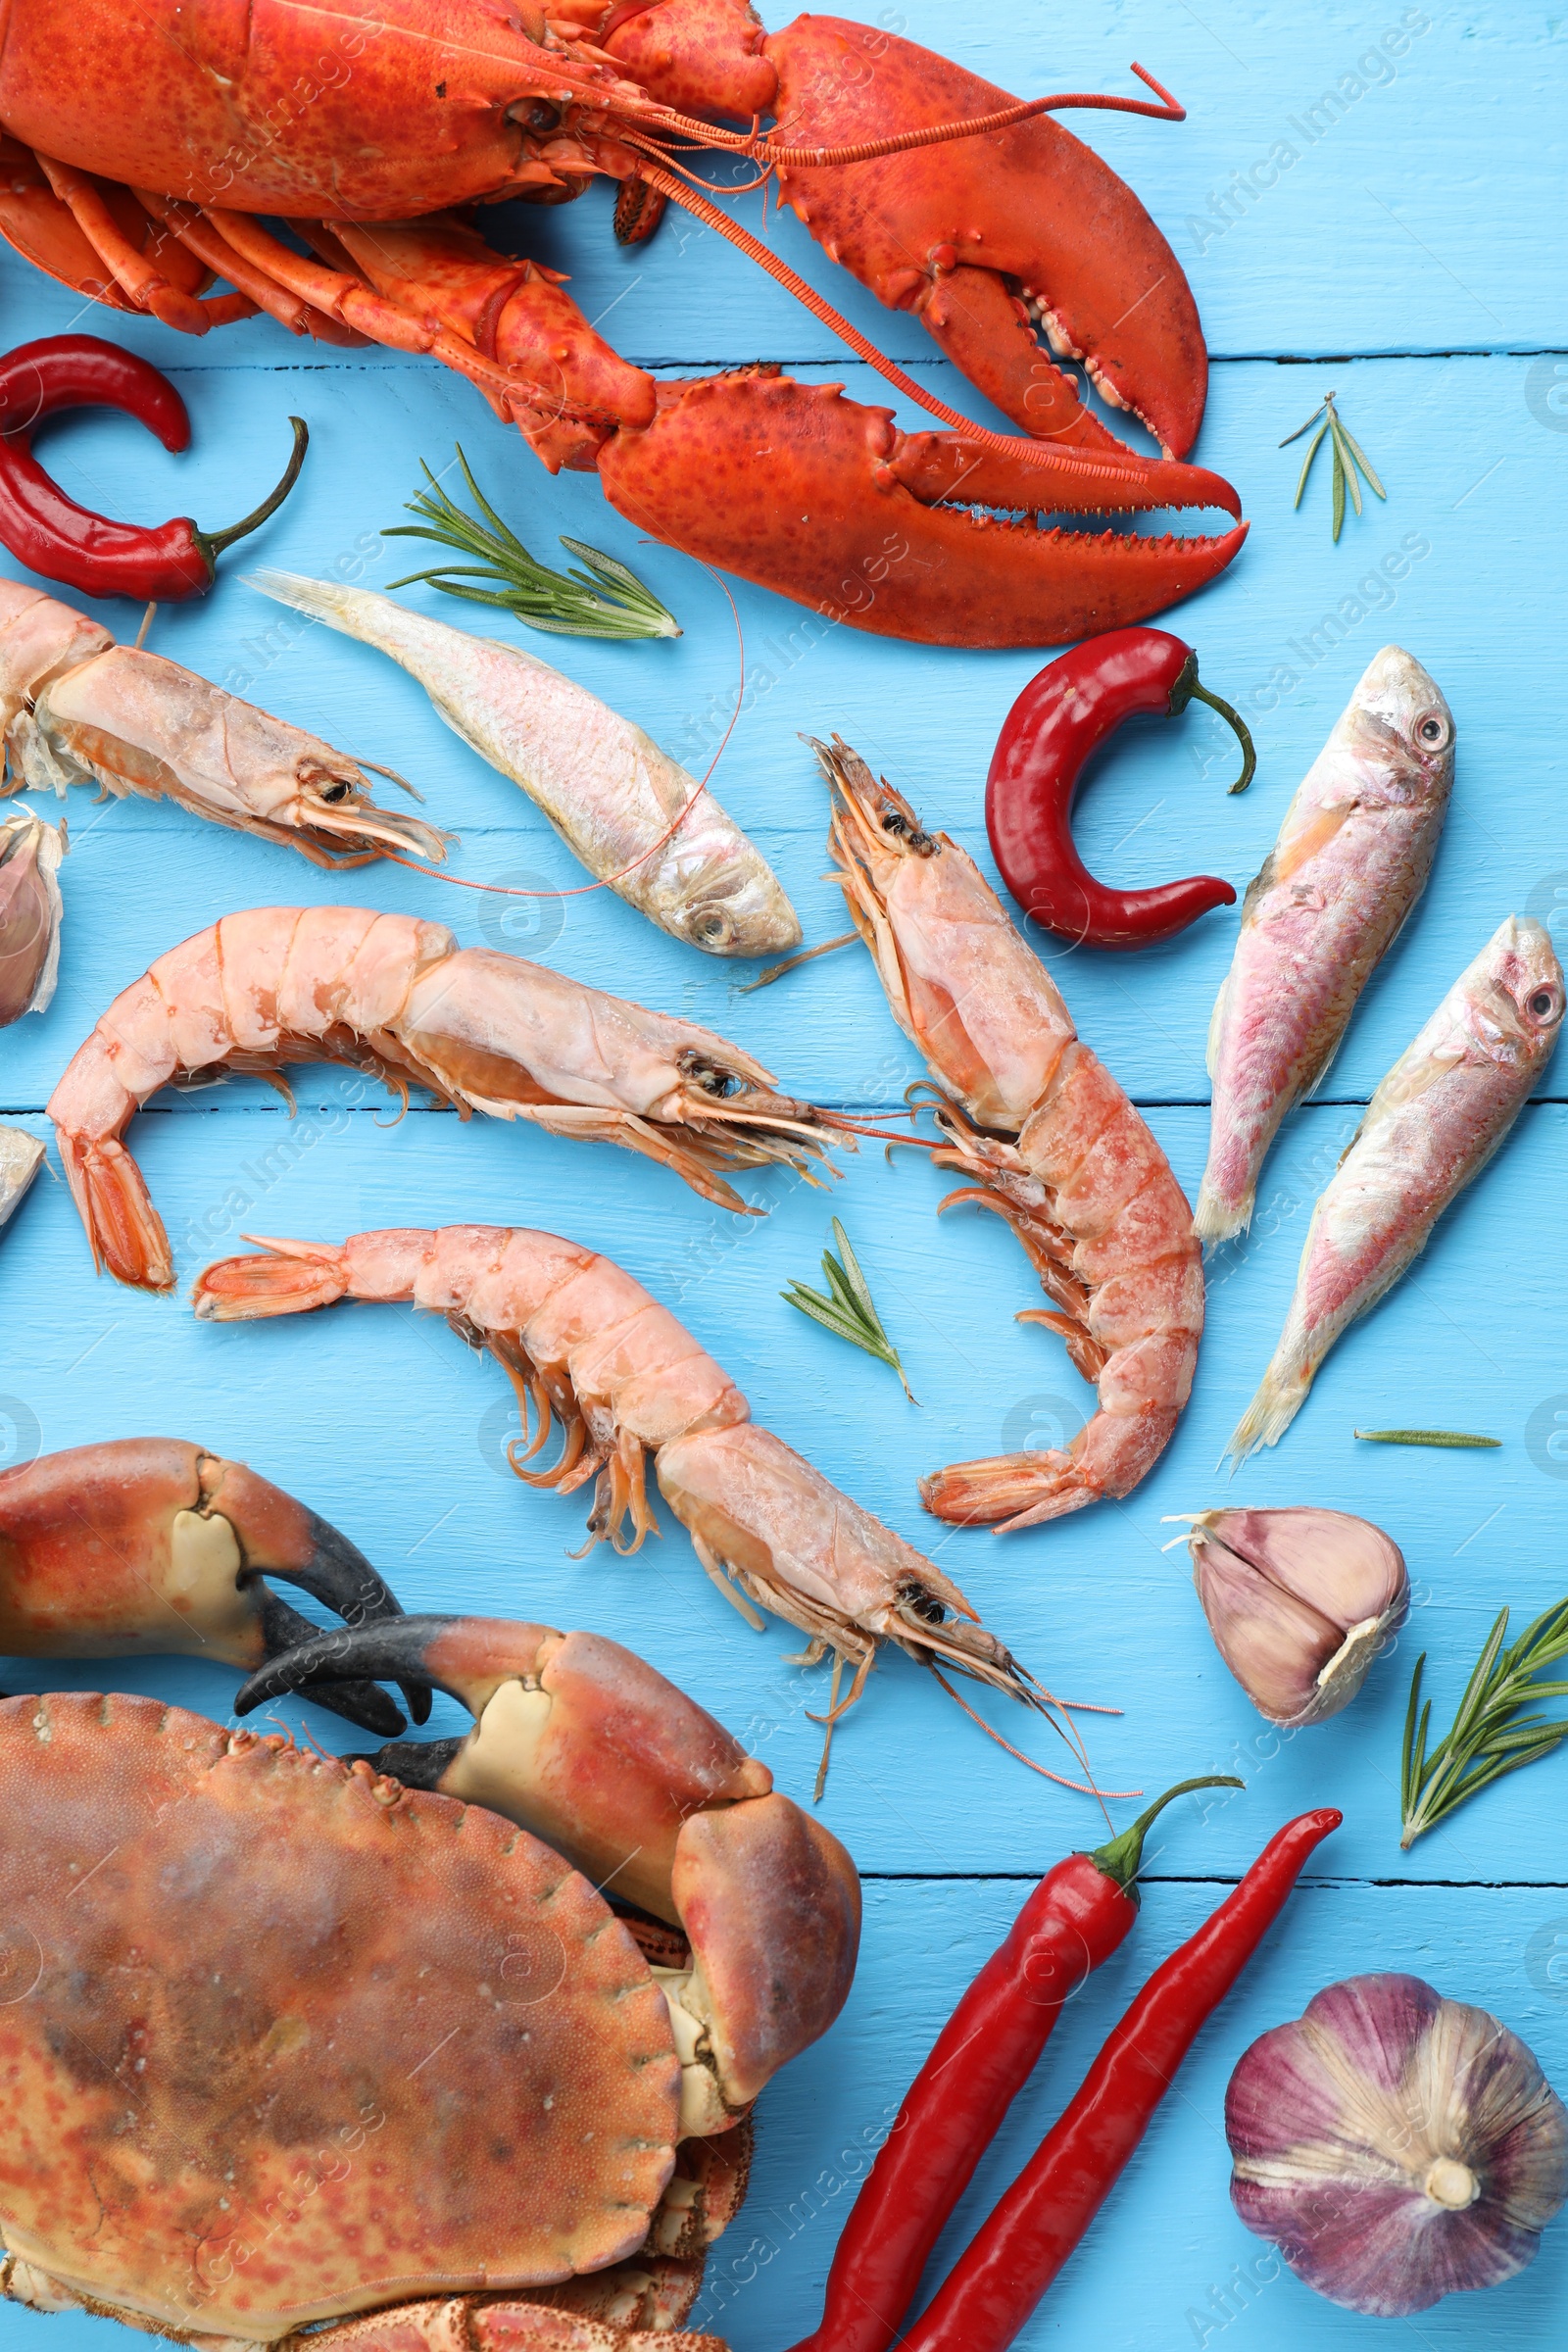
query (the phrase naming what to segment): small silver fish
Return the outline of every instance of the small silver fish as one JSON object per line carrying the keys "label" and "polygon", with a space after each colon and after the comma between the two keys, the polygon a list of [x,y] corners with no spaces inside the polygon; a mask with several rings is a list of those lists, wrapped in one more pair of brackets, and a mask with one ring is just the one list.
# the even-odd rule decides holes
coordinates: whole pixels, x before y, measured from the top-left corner
{"label": "small silver fish", "polygon": [[1214,1005],[1206,1054],[1213,1092],[1209,1151],[1193,1228],[1207,1247],[1229,1239],[1250,1224],[1261,1166],[1285,1115],[1318,1085],[1334,1058],[1357,999],[1426,886],[1452,788],[1455,733],[1452,715],[1434,680],[1410,655],[1392,645],[1377,654],[1291,804],[1276,844],[1247,892],[1233,962]]}
{"label": "small silver fish", "polygon": [[268,569],[248,578],[261,592],[389,655],[424,687],[438,714],[470,748],[528,794],[589,872],[666,932],[712,955],[746,956],[789,951],[803,936],[797,914],[764,858],[710,793],[671,830],[701,787],[642,730],[549,664],[518,647],[469,634],[416,612],[384,595]]}
{"label": "small silver fish", "polygon": [[0,1228],[4,1227],[32,1184],[46,1156],[45,1144],[24,1131],[7,1125],[0,1125]]}
{"label": "small silver fish", "polygon": [[1439,1216],[1483,1170],[1505,1138],[1555,1046],[1565,1007],[1564,976],[1546,930],[1531,917],[1509,916],[1380,1084],[1339,1167],[1315,1205],[1285,1328],[1264,1379],[1226,1449],[1238,1464],[1259,1446],[1276,1443],[1299,1408],[1324,1358],[1345,1330],[1384,1297],[1424,1248]]}

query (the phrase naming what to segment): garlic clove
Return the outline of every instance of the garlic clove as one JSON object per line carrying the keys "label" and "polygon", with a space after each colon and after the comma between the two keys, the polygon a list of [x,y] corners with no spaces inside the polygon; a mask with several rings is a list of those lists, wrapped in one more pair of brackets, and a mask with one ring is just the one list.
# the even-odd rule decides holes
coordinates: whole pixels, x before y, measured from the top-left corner
{"label": "garlic clove", "polygon": [[1421,1980],[1400,1974],[1351,1978],[1317,1994],[1300,2019],[1267,2033],[1243,2055],[1227,2092],[1226,2125],[1234,2161],[1232,2200],[1247,2226],[1274,2241],[1298,2278],[1329,2300],[1373,2316],[1407,2317],[1449,2293],[1498,2283],[1533,2260],[1542,2230],[1568,2198],[1568,2115],[1525,2044],[1484,2010],[1445,1999]]}
{"label": "garlic clove", "polygon": [[1382,1529],[1354,1515],[1312,1506],[1206,1512],[1198,1523],[1274,1582],[1345,1627],[1381,1615],[1407,1587],[1403,1555]]}
{"label": "garlic clove", "polygon": [[56,870],[66,851],[65,827],[53,828],[24,808],[0,826],[0,1027],[8,1025],[29,1010],[43,1011],[53,996],[58,969],[60,925],[63,909]]}
{"label": "garlic clove", "polygon": [[1388,1636],[1402,1622],[1408,1603],[1408,1581],[1401,1553],[1382,1530],[1348,1514],[1301,1506],[1280,1509],[1217,1510],[1195,1515],[1190,1542],[1197,1590],[1217,1645],[1231,1671],[1267,1719],[1298,1729],[1326,1719],[1353,1699]]}

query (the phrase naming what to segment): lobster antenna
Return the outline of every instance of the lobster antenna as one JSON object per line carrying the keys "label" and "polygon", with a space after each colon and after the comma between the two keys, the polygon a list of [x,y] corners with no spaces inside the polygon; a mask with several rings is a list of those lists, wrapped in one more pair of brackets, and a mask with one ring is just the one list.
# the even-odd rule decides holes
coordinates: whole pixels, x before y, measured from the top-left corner
{"label": "lobster antenna", "polygon": [[1059,93],[1014,104],[980,117],[914,128],[872,141],[843,146],[795,147],[776,144],[777,132],[728,132],[662,106],[650,111],[668,126],[710,147],[720,147],[791,168],[806,169],[854,164],[928,146],[1000,131],[1053,111],[1087,110],[1118,111],[1175,122],[1186,121],[1186,109],[1151,74],[1135,62],[1130,71],[1157,94],[1158,103],[1102,93]]}
{"label": "lobster antenna", "polygon": [[[1123,484],[1143,469],[1145,462],[1130,454],[1125,462],[1066,445],[999,434],[978,424],[923,389],[761,241],[670,172],[650,161],[641,174],[651,185],[730,241],[784,287],[892,385],[928,414],[981,447],[1039,466],[1059,466],[1092,480]],[[649,151],[634,133],[620,132],[621,139],[645,153]]]}

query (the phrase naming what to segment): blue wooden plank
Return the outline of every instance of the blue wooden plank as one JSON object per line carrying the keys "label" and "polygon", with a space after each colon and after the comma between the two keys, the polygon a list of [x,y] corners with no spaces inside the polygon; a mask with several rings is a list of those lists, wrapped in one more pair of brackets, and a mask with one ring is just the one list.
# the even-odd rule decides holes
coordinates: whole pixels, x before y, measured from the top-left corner
{"label": "blue wooden plank", "polygon": [[[1446,688],[1461,728],[1456,801],[1429,898],[1366,996],[1325,1100],[1293,1121],[1268,1167],[1252,1235],[1215,1260],[1199,1385],[1168,1457],[1130,1500],[1013,1540],[942,1528],[919,1509],[914,1477],[937,1462],[1069,1434],[1093,1402],[1054,1340],[1010,1319],[1036,1296],[1017,1249],[994,1219],[933,1216],[942,1182],[917,1160],[861,1152],[833,1198],[770,1178],[766,1220],[734,1221],[625,1156],[418,1109],[389,1128],[340,1072],[305,1072],[298,1120],[250,1083],[161,1107],[133,1133],[186,1274],[253,1230],[327,1238],[380,1223],[478,1218],[560,1229],[610,1252],[664,1298],[742,1383],[759,1417],[936,1558],[1055,1690],[1128,1710],[1085,1723],[1103,1784],[1156,1788],[1199,1769],[1238,1772],[1246,1793],[1169,1823],[1137,1939],[1085,1994],[946,2242],[939,2267],[1010,2174],[1152,1960],[1182,1936],[1279,1822],[1307,1803],[1339,1802],[1348,1820],[1240,1997],[1217,2023],[1027,2346],[1213,2345],[1219,2335],[1371,2352],[1378,2331],[1269,2274],[1227,2207],[1219,2103],[1240,2048],[1338,1975],[1405,1966],[1501,2014],[1568,2084],[1562,1993],[1549,1965],[1568,1913],[1549,1818],[1568,1766],[1560,1757],[1494,1790],[1405,1855],[1397,1848],[1396,1749],[1410,1658],[1424,1648],[1443,1716],[1496,1609],[1556,1599],[1568,1444],[1567,1278],[1548,1234],[1568,1138],[1568,1064],[1394,1298],[1341,1346],[1285,1444],[1226,1484],[1214,1465],[1278,1333],[1307,1210],[1370,1088],[1505,910],[1552,916],[1568,898],[1557,602],[1542,576],[1564,524],[1563,288],[1539,236],[1562,182],[1561,25],[1539,6],[1496,15],[1362,0],[1302,13],[1279,0],[1205,0],[1200,16],[1143,0],[1048,23],[907,0],[897,25],[1012,87],[1123,87],[1133,56],[1178,87],[1188,124],[1074,119],[1142,192],[1190,271],[1218,363],[1200,455],[1240,485],[1254,532],[1227,578],[1170,618],[1257,733],[1262,766],[1250,796],[1228,800],[1230,736],[1205,714],[1130,732],[1086,797],[1078,832],[1091,860],[1133,885],[1203,868],[1246,883],[1365,661],[1390,636],[1412,647]],[[523,1492],[503,1466],[511,1405],[499,1374],[407,1310],[345,1307],[312,1322],[221,1331],[95,1280],[63,1188],[45,1177],[0,1242],[0,1458],[146,1430],[187,1435],[252,1461],[360,1541],[412,1607],[534,1616],[624,1638],[732,1726],[797,1796],[809,1796],[824,1678],[790,1665],[787,1628],[751,1636],[703,1577],[678,1527],[633,1560],[572,1560],[583,1505]],[[127,420],[82,416],[50,428],[49,461],[77,497],[127,516],[236,514],[276,472],[290,408],[309,416],[316,445],[301,493],[255,548],[258,561],[385,584],[417,552],[374,538],[458,438],[541,554],[564,529],[631,559],[688,623],[679,644],[629,649],[525,639],[702,768],[737,692],[736,639],[721,593],[680,556],[640,542],[583,475],[549,479],[463,384],[405,355],[322,351],[258,321],[193,345],[149,322],[107,318],[0,255],[0,291],[16,336],[96,325],[175,369],[196,420],[195,448],[173,461]],[[1022,1773],[905,1660],[887,1659],[839,1738],[824,1814],[869,1874],[865,1959],[845,2023],[768,2092],[754,2197],[715,2263],[710,2311],[739,2352],[775,2352],[810,2324],[856,2160],[1036,1872],[1097,1832],[1090,1802]],[[754,998],[609,898],[489,903],[389,867],[338,878],[172,811],[74,797],[62,987],[53,1010],[0,1035],[0,1114],[28,1124],[108,998],[166,947],[232,906],[337,899],[417,910],[731,1033],[820,1101],[892,1103],[919,1070],[858,950]],[[1042,656],[939,656],[818,625],[783,599],[737,585],[750,687],[716,788],[773,860],[814,939],[842,925],[822,855],[823,798],[797,733],[841,730],[981,857],[980,786],[998,724]],[[1230,1496],[1363,1511],[1404,1545],[1417,1591],[1411,1626],[1346,1717],[1292,1739],[1264,1727],[1217,1660],[1163,1516]],[[339,743],[414,774],[465,840],[456,870],[525,887],[571,889],[581,876],[533,808],[439,727],[414,685],[367,651],[299,625],[243,589],[243,554],[210,601],[160,614],[153,644]],[[773,356],[879,405],[885,390],[782,292],[701,229],[618,253],[603,188],[564,213],[500,217],[497,231],[563,269],[621,350],[669,373]],[[1082,1030],[1142,1102],[1189,1190],[1205,1151],[1203,1029],[1236,931],[1232,909],[1149,956],[1052,956]],[[922,1402],[782,1304],[780,1287],[814,1270],[832,1205],[843,1213]],[[1332,383],[1391,491],[1331,546],[1324,480],[1294,515],[1295,454],[1275,447]],[[1544,2340],[1568,2259],[1559,2230],[1525,2279],[1418,2322],[1429,2344]],[[983,411],[912,321],[882,311],[785,219],[767,232],[858,323],[957,406]],[[193,1664],[0,1664],[0,1689],[114,1683],[228,1715],[233,1677]],[[1504,1440],[1492,1456],[1358,1447],[1356,1424],[1472,1426]],[[7,2311],[7,2344],[86,2352],[104,2328]],[[295,1705],[270,1719],[342,1749],[359,1736]],[[1049,1734],[998,1703],[990,1720],[1059,1768]],[[1362,61],[1405,28],[1391,79]]]}

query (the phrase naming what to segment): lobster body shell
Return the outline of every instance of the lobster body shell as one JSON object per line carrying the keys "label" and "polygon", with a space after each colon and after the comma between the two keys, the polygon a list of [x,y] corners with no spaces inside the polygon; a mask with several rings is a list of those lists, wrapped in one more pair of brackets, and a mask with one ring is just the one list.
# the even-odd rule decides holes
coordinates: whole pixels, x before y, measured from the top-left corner
{"label": "lobster body shell", "polygon": [[202,204],[299,218],[398,220],[493,195],[509,186],[523,159],[524,131],[509,111],[582,78],[525,32],[514,12],[435,0],[376,0],[375,10],[351,5],[329,15],[272,0],[205,0],[194,10],[176,0],[147,0],[135,10],[134,96],[127,87],[127,10],[120,0],[26,0],[10,8],[0,51],[0,116],[13,138],[95,174]]}

